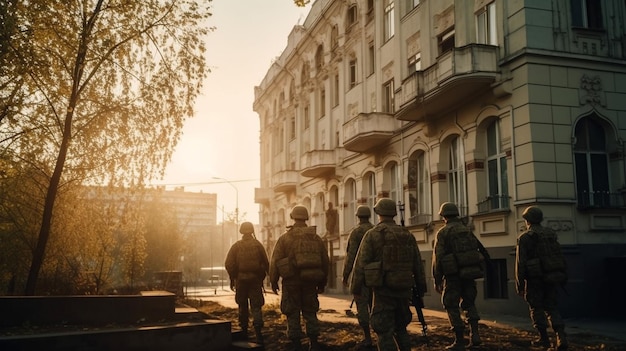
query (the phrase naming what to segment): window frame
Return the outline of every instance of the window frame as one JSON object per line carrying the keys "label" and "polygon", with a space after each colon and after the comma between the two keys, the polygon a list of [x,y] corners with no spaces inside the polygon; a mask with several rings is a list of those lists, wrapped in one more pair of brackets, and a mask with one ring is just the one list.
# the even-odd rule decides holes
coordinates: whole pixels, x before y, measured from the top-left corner
{"label": "window frame", "polygon": [[382,107],[381,112],[388,113],[395,113],[395,107],[394,80],[393,78],[383,84],[382,89]]}
{"label": "window frame", "polygon": [[395,34],[395,4],[393,0],[385,0],[384,2],[383,33],[383,42],[389,41]]}
{"label": "window frame", "polygon": [[481,44],[492,45],[498,45],[497,38],[497,33],[498,29],[496,21],[496,5],[495,1],[478,10],[475,17],[476,21],[476,33],[477,43]]}

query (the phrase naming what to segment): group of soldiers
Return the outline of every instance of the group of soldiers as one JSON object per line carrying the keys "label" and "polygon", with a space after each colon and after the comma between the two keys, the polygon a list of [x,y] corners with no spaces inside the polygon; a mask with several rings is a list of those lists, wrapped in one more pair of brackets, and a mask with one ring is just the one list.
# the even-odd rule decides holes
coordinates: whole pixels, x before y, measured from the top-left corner
{"label": "group of soldiers", "polygon": [[[421,298],[427,290],[425,271],[417,241],[408,229],[396,223],[397,205],[391,198],[380,198],[373,209],[379,220],[375,225],[370,222],[371,212],[369,206],[359,205],[355,214],[360,223],[350,231],[343,270],[342,284],[350,290],[356,304],[358,324],[364,331],[359,349],[398,350],[411,350],[410,340],[407,328],[412,319],[411,304],[415,304],[415,296]],[[261,308],[264,303],[263,281],[268,274],[272,291],[277,294],[281,290],[280,308],[287,320],[288,350],[303,350],[302,341],[305,335],[309,339],[308,350],[322,350],[319,340],[320,327],[317,315],[319,308],[318,294],[323,293],[328,281],[329,257],[324,241],[305,223],[309,218],[307,207],[296,205],[289,215],[294,222],[277,241],[270,261],[254,235],[252,223],[246,222],[239,228],[244,237],[232,246],[228,253],[225,265],[231,279],[231,289],[235,291],[235,299],[239,306],[239,324],[246,335],[251,309],[257,342],[263,345]],[[454,342],[446,348],[452,350],[462,350],[482,345],[478,324],[480,318],[475,303],[477,292],[475,279],[483,277],[485,261],[490,259],[486,249],[459,217],[459,211],[455,204],[448,202],[441,204],[439,213],[445,224],[436,234],[432,258],[432,273],[435,290],[442,295],[441,301],[446,312],[454,335]],[[563,323],[557,308],[557,287],[564,279],[549,280],[537,273],[534,264],[546,255],[543,243],[558,243],[554,231],[541,225],[543,213],[537,206],[530,206],[522,213],[528,229],[518,237],[515,269],[517,293],[528,302],[532,323],[540,336],[531,345],[547,348],[552,346],[547,332],[548,320],[556,335],[555,350],[566,350],[568,346]],[[469,344],[464,340],[466,320],[469,327]],[[304,320],[305,334],[301,328],[301,316]],[[241,264],[243,260],[254,261],[254,264]],[[374,343],[370,329],[374,331],[377,337]]]}

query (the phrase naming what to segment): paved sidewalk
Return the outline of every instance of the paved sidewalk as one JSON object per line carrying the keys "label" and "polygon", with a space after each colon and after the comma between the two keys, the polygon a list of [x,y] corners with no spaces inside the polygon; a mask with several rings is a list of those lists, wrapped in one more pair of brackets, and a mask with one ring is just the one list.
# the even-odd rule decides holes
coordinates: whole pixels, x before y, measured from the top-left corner
{"label": "paved sidewalk", "polygon": [[[572,334],[587,333],[609,337],[617,340],[626,341],[626,319],[616,320],[583,318],[565,318],[566,332]],[[351,320],[356,322],[355,318],[347,318],[345,311],[350,310],[351,296],[340,294],[320,294],[319,298],[320,302],[320,310],[319,319],[324,320]],[[526,330],[533,330],[529,317],[524,317],[508,315],[489,315],[481,314],[481,323],[502,327],[511,327]],[[188,291],[188,297],[217,302],[226,307],[237,308],[234,298],[234,292],[218,288],[217,290],[212,289],[198,292]],[[442,311],[427,309],[422,309],[426,318],[433,317],[447,319],[447,314]],[[268,291],[265,295],[266,304],[280,305],[280,296]],[[420,323],[411,323],[408,329],[416,333],[421,333]],[[356,313],[356,306],[353,306],[352,311]]]}

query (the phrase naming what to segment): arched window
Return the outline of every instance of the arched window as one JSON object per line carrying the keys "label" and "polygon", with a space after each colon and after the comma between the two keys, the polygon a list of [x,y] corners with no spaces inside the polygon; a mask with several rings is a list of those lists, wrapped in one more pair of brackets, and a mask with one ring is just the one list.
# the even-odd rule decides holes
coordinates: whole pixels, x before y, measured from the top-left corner
{"label": "arched window", "polygon": [[430,200],[430,178],[426,160],[426,154],[422,151],[416,151],[409,156],[408,167],[408,172],[407,179],[409,194],[409,206],[407,207],[409,212],[409,219],[408,223],[412,225],[425,224],[431,221]]}
{"label": "arched window", "polygon": [[374,172],[369,172],[365,174],[363,181],[363,192],[365,196],[367,202],[365,203],[372,209],[373,209],[377,199],[376,182],[375,176]]}
{"label": "arched window", "polygon": [[576,180],[576,187],[579,207],[596,207],[600,208],[615,207],[619,205],[618,197],[611,193],[609,171],[609,156],[607,152],[607,143],[605,130],[599,119],[594,116],[588,116],[579,120],[575,127],[575,135],[574,156]]}
{"label": "arched window", "polygon": [[460,138],[456,135],[450,142],[448,150],[448,169],[447,173],[448,191],[448,201],[455,203],[458,207],[460,212],[460,216],[463,217],[467,215],[467,213],[465,179],[464,162],[463,157],[462,146]]}
{"label": "arched window", "polygon": [[499,121],[496,120],[489,124],[486,130],[486,144],[487,158],[486,162],[488,182],[488,202],[491,210],[498,209],[509,208],[508,195],[508,184],[507,161],[506,154],[501,151],[500,135],[499,126]]}
{"label": "arched window", "polygon": [[357,196],[356,183],[354,179],[349,179],[345,181],[344,192],[345,210],[343,211],[344,215],[344,225],[346,229],[353,228],[356,224],[356,220],[355,215],[357,204]]}

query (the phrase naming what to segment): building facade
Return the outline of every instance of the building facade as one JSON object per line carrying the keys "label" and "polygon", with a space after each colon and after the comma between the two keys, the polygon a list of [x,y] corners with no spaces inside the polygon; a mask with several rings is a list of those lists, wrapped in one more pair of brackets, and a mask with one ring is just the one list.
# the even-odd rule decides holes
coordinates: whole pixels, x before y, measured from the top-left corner
{"label": "building facade", "polygon": [[[316,0],[304,24],[293,27],[285,48],[255,90],[254,109],[260,117],[261,182],[255,193],[268,250],[290,222],[289,210],[298,203],[310,210],[309,225],[316,225],[332,256],[330,291],[345,292],[340,282],[348,234],[356,222],[355,211],[359,204],[373,205],[379,197],[392,197],[404,210],[396,221],[405,223],[418,242],[428,273],[435,233],[443,224],[437,213],[441,202],[450,201],[459,205],[462,215],[489,251],[493,260],[479,284],[479,311],[527,315],[526,303],[515,294],[514,266],[516,238],[525,228],[521,213],[528,205],[538,205],[544,210],[544,223],[557,231],[568,260],[570,275],[561,306],[565,316],[607,315],[626,310],[626,303],[622,300],[626,287],[621,276],[626,267],[626,3],[621,0],[551,0],[547,1],[461,0],[354,0],[340,1]],[[328,202],[336,205],[339,221],[336,235],[325,228]],[[428,308],[442,308],[431,278],[425,302]]]}

